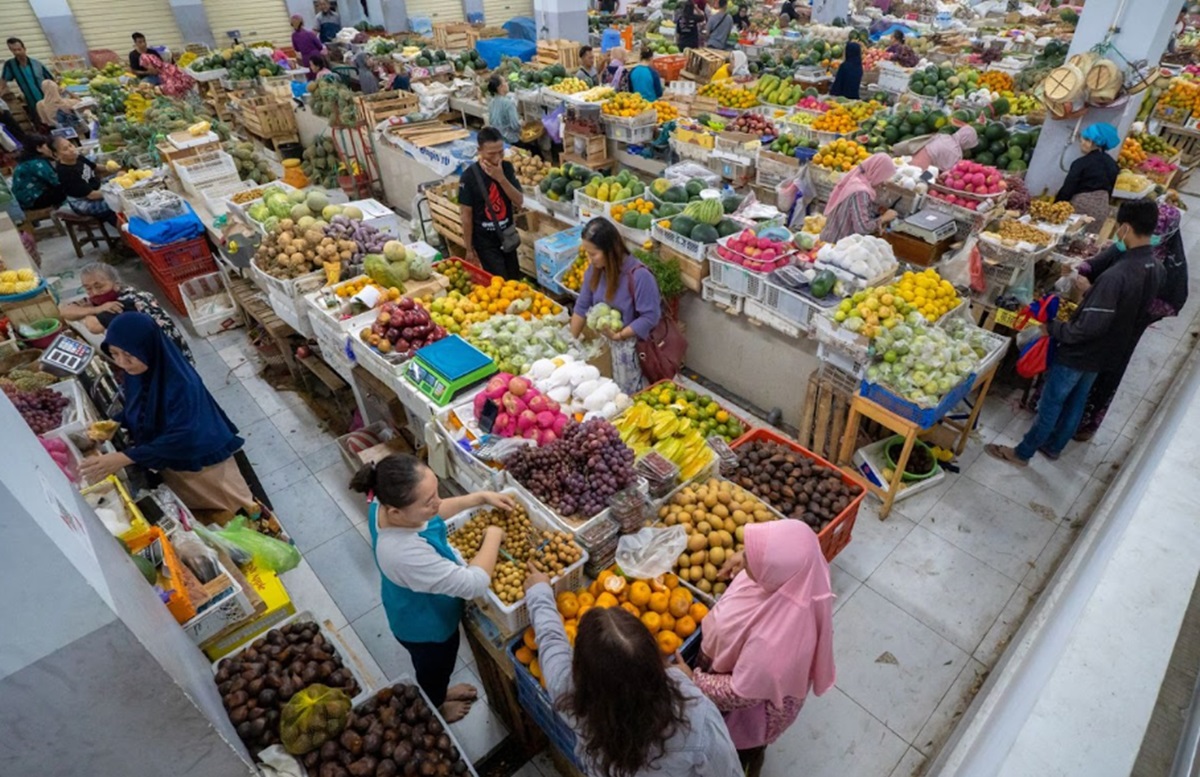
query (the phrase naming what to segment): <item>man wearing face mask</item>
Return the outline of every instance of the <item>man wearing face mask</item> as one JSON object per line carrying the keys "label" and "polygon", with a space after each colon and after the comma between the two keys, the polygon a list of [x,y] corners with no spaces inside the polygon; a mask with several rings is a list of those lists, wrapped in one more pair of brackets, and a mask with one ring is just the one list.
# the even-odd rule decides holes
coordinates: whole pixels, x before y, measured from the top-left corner
{"label": "man wearing face mask", "polygon": [[1116,368],[1127,360],[1150,314],[1151,303],[1159,292],[1163,271],[1153,252],[1152,239],[1158,220],[1158,207],[1152,200],[1123,202],[1118,211],[1115,247],[1122,255],[1089,289],[1068,322],[1050,321],[1045,328],[1053,343],[1052,362],[1045,375],[1042,395],[1033,426],[1015,448],[993,444],[986,446],[987,454],[1023,467],[1039,451],[1052,460],[1057,459],[1079,426],[1090,390],[1100,372]]}

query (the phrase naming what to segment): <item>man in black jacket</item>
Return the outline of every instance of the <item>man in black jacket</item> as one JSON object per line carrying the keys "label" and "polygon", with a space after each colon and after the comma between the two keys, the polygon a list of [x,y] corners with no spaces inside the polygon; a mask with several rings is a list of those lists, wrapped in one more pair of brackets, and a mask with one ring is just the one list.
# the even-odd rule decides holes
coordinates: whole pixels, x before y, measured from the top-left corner
{"label": "man in black jacket", "polygon": [[1158,219],[1157,205],[1148,199],[1123,203],[1117,213],[1116,245],[1125,247],[1124,256],[1099,278],[1086,294],[1069,322],[1049,321],[1045,328],[1053,343],[1052,362],[1045,375],[1043,390],[1034,425],[1015,448],[991,444],[986,447],[987,454],[1024,467],[1038,450],[1052,460],[1057,459],[1076,431],[1082,417],[1090,388],[1100,372],[1118,366],[1132,350],[1161,283],[1162,269],[1154,257],[1151,241]]}

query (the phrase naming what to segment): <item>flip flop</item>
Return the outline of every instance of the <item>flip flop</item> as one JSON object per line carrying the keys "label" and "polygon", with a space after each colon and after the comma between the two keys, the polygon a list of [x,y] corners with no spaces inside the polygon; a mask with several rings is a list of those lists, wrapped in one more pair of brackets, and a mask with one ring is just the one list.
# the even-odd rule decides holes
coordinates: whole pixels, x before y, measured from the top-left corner
{"label": "flip flop", "polygon": [[1015,449],[994,444],[989,444],[985,446],[985,452],[992,457],[1002,460],[1020,467],[1024,467],[1028,466],[1028,461],[1022,458],[1016,453]]}

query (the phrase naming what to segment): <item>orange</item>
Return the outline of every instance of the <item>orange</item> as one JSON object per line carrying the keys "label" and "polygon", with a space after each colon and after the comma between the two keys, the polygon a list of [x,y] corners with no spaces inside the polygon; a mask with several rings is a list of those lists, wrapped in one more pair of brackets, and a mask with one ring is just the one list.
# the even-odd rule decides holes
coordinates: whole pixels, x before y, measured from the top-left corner
{"label": "orange", "polygon": [[570,592],[565,592],[559,595],[557,605],[560,613],[564,619],[574,618],[578,613],[580,603],[576,596]]}
{"label": "orange", "polygon": [[[595,596],[591,593],[587,591],[582,591],[576,594],[579,607],[590,607],[595,605]],[[578,617],[582,617],[582,610],[575,616]]]}
{"label": "orange", "polygon": [[697,627],[696,622],[689,616],[683,616],[676,621],[674,631],[680,638],[685,639],[689,636],[694,633]]}
{"label": "orange", "polygon": [[653,634],[658,634],[662,626],[661,619],[658,613],[652,612],[646,612],[641,618],[642,622],[649,630]]}
{"label": "orange", "polygon": [[649,608],[656,613],[664,613],[668,611],[669,605],[669,596],[664,592],[656,592],[651,595],[649,602]]}
{"label": "orange", "polygon": [[[537,659],[535,657],[528,666],[530,673],[536,678],[541,678],[542,676],[540,665]],[[661,647],[661,640],[660,642],[660,649]]]}
{"label": "orange", "polygon": [[672,615],[677,618],[687,615],[692,601],[692,595],[685,589],[677,589],[671,593],[669,601],[669,610]]}
{"label": "orange", "polygon": [[660,651],[664,655],[671,655],[677,651],[683,643],[674,632],[668,631],[661,631],[657,633],[656,638]]}
{"label": "orange", "polygon": [[626,588],[626,579],[618,575],[611,575],[604,580],[603,585],[604,590],[615,595],[620,594]]}
{"label": "orange", "polygon": [[528,627],[524,633],[523,638],[523,644],[532,651],[536,651],[538,647],[536,640],[535,633],[532,627]]}
{"label": "orange", "polygon": [[703,618],[707,616],[708,612],[707,606],[701,602],[696,602],[691,605],[688,613],[692,620],[698,624],[702,622]]}
{"label": "orange", "polygon": [[673,574],[667,574],[663,576],[663,582],[667,588],[672,590],[678,587],[679,583],[679,580],[677,576]]}
{"label": "orange", "polygon": [[605,569],[600,572],[595,582],[603,587],[607,580],[616,574],[610,569]]}
{"label": "orange", "polygon": [[573,647],[577,636],[577,627],[573,625],[564,626],[564,631],[568,639],[570,645]]}
{"label": "orange", "polygon": [[581,605],[579,609],[578,616],[578,620],[581,621],[585,614],[595,606],[591,604],[586,605]]}
{"label": "orange", "polygon": [[674,631],[677,621],[670,613],[665,613],[660,615],[662,630]]}
{"label": "orange", "polygon": [[615,596],[607,592],[603,592],[597,597],[595,606],[597,607],[604,608],[617,607],[619,604]]}
{"label": "orange", "polygon": [[602,591],[602,582],[598,579],[590,584],[587,590],[591,595],[593,597],[597,597]]}
{"label": "orange", "polygon": [[636,606],[628,602],[623,602],[620,604],[620,608],[628,612],[636,617],[641,617],[641,611]]}
{"label": "orange", "polygon": [[630,603],[638,607],[643,608],[650,602],[651,592],[649,584],[644,581],[635,581],[630,587],[628,599]]}
{"label": "orange", "polygon": [[515,657],[523,664],[528,666],[533,661],[535,657],[534,653],[528,648],[523,645],[515,650]]}

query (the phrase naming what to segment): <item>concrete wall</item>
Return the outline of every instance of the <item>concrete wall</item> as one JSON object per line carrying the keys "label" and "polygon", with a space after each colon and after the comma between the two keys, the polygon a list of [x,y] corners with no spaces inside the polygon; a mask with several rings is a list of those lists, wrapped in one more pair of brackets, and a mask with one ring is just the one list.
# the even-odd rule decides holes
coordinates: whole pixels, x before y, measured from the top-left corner
{"label": "concrete wall", "polygon": [[[189,43],[202,43],[211,47],[216,47],[217,43],[212,33],[207,13],[202,0],[170,0],[170,6],[183,40]],[[181,56],[182,52],[176,52],[177,56]]]}
{"label": "concrete wall", "polygon": [[538,39],[564,39],[583,42],[588,40],[587,13],[588,5],[587,0],[534,0],[534,16]]}
{"label": "concrete wall", "polygon": [[7,733],[2,774],[120,777],[169,773],[191,777],[231,777],[256,773],[223,710],[207,660],[183,632],[87,504],[58,469],[9,402],[0,399],[0,474],[0,574],[5,594],[0,600],[0,728]]}
{"label": "concrete wall", "polygon": [[35,0],[31,5],[54,52],[59,55],[71,55],[86,56],[88,48],[85,40],[75,20],[73,12],[67,0]]}

